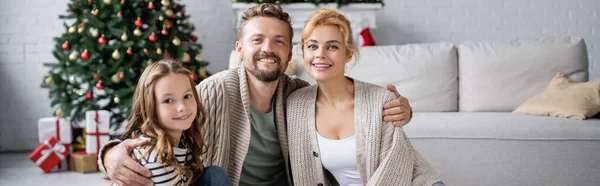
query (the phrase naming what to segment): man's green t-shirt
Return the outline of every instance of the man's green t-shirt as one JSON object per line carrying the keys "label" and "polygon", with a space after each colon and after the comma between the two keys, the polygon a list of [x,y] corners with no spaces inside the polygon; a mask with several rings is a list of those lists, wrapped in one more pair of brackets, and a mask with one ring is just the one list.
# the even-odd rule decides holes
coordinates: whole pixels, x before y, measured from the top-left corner
{"label": "man's green t-shirt", "polygon": [[285,168],[285,164],[275,123],[273,111],[266,113],[260,111],[251,106],[250,119],[251,117],[251,136],[249,148],[243,164],[240,180],[240,186],[258,186],[287,185],[287,178]]}

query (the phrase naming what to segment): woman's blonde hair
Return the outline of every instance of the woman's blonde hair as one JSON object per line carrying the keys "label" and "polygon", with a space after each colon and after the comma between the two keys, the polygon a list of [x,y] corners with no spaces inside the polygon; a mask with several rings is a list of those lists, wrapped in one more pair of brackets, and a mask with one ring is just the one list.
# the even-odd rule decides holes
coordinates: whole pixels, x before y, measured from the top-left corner
{"label": "woman's blonde hair", "polygon": [[[205,121],[205,111],[194,86],[194,81],[189,77],[191,72],[176,61],[171,59],[165,59],[153,63],[146,68],[138,81],[134,95],[131,115],[127,125],[126,131],[122,134],[122,139],[137,138],[142,134],[151,139],[150,145],[154,145],[161,162],[169,166],[173,166],[178,172],[178,177],[185,175],[188,179],[185,185],[189,185],[192,181],[197,179],[201,175],[204,167],[200,158],[204,151],[204,144],[202,132],[200,131]],[[193,96],[197,104],[197,113],[190,128],[182,132],[180,143],[183,143],[187,149],[191,151],[192,156],[191,160],[185,162],[184,166],[179,165],[173,151],[173,146],[171,142],[175,140],[161,127],[156,109],[156,96],[154,91],[156,83],[159,79],[170,74],[182,74],[187,76],[189,80],[190,88],[192,88]]]}
{"label": "woman's blonde hair", "polygon": [[328,25],[337,27],[342,34],[344,40],[344,44],[348,52],[348,58],[351,58],[354,54],[358,55],[358,48],[354,42],[351,28],[350,23],[346,17],[342,13],[335,9],[329,8],[322,8],[317,11],[310,16],[305,22],[304,28],[301,35],[302,36],[301,41],[302,50],[304,50],[305,42],[306,40],[318,26]]}

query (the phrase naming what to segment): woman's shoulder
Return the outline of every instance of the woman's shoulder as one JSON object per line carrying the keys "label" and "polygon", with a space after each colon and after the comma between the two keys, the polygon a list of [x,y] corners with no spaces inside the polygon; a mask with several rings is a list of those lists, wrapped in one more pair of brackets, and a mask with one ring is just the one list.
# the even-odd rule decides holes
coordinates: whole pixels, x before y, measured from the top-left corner
{"label": "woman's shoulder", "polygon": [[396,97],[394,93],[388,90],[384,87],[374,84],[357,80],[354,80],[355,85],[357,90],[360,90],[356,93],[361,94],[368,99],[380,100],[384,100],[386,102],[395,98]]}
{"label": "woman's shoulder", "polygon": [[311,96],[313,96],[313,94],[317,89],[317,85],[312,85],[310,86],[304,87],[296,90],[290,94],[288,98],[288,102],[291,100],[305,100]]}

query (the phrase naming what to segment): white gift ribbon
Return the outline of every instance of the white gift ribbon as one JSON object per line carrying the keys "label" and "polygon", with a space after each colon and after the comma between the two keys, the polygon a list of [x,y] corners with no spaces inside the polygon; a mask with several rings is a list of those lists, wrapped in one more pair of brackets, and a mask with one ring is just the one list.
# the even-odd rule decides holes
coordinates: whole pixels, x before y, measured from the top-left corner
{"label": "white gift ribbon", "polygon": [[45,140],[44,143],[49,149],[42,150],[42,157],[41,157],[35,162],[37,166],[38,165],[42,164],[52,153],[55,153],[59,158],[60,159],[62,160],[66,157],[61,153],[64,153],[66,150],[65,146],[59,142],[56,143],[53,148],[48,140]]}

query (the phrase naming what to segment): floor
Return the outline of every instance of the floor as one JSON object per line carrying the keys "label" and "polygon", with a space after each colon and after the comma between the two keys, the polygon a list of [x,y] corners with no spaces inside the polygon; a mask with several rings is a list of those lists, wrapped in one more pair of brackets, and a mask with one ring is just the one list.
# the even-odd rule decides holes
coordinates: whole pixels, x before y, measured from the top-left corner
{"label": "floor", "polygon": [[73,186],[77,185],[94,186],[106,186],[111,185],[109,181],[104,179],[104,175],[99,172],[85,174],[76,172],[68,171],[45,173],[32,162],[29,159],[29,152],[21,152],[19,153],[0,153],[0,185],[12,186],[15,185],[48,185]]}

